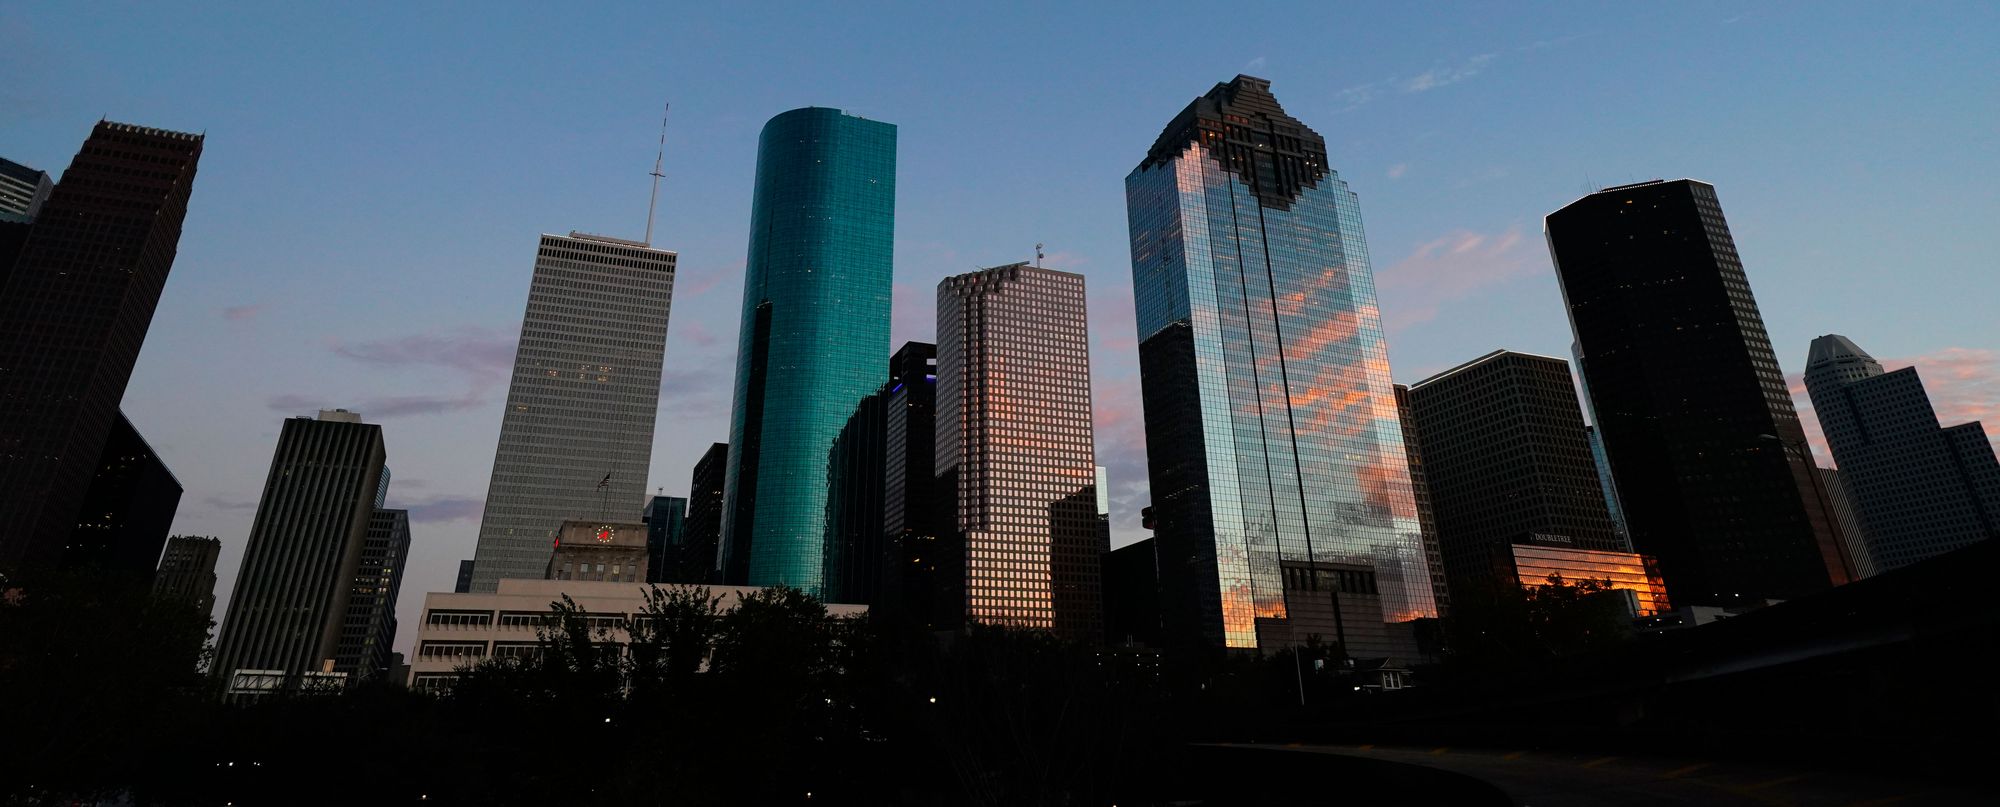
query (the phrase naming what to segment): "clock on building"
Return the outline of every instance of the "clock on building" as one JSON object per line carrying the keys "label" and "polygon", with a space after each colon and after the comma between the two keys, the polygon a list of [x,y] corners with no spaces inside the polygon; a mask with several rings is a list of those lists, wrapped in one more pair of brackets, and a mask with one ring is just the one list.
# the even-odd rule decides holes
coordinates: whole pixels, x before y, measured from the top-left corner
{"label": "clock on building", "polygon": [[600,543],[608,543],[612,542],[615,536],[615,530],[610,526],[607,525],[598,527],[595,533],[596,541]]}

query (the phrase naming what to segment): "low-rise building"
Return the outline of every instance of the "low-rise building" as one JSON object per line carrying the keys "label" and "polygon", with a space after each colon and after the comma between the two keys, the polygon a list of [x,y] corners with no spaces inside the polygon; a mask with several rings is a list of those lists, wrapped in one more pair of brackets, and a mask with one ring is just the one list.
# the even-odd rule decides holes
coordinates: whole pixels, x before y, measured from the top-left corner
{"label": "low-rise building", "polygon": [[[492,658],[517,657],[534,653],[538,645],[538,629],[551,612],[550,606],[567,595],[582,609],[591,628],[608,631],[607,641],[622,644],[628,640],[622,626],[625,617],[643,610],[648,583],[633,581],[562,580],[501,579],[494,593],[427,593],[414,651],[409,657],[409,686],[422,692],[444,689],[457,677],[459,669]],[[731,610],[743,596],[761,590],[753,587],[702,586],[710,597],[720,596],[722,609]],[[830,617],[864,616],[866,605],[827,604]],[[639,548],[643,550],[644,531],[638,531]]]}

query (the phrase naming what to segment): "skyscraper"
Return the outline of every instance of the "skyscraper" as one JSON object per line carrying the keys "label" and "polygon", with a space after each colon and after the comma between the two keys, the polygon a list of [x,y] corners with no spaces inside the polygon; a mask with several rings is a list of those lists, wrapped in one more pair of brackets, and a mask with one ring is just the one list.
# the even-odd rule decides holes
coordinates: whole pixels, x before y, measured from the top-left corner
{"label": "skyscraper", "polygon": [[1437,524],[1450,588],[1462,597],[1489,594],[1518,585],[1513,545],[1537,544],[1620,553],[1629,550],[1612,526],[1567,360],[1502,350],[1496,351],[1411,385],[1407,396],[1413,429],[1405,438],[1422,445],[1429,496]]}
{"label": "skyscraper", "polygon": [[936,345],[909,341],[892,356],[885,408],[884,525],[883,591],[870,613],[889,614],[936,631],[948,629],[962,619],[962,598],[947,603],[939,577],[945,515],[950,506],[938,498],[935,475],[936,379]]}
{"label": "skyscraper", "polygon": [[1585,426],[1586,434],[1595,464],[1600,486],[1616,534],[1628,547],[1630,543],[1630,532],[1625,520],[1617,492],[1617,487],[1611,471],[1611,467],[1600,436],[1594,426]]}
{"label": "skyscraper", "polygon": [[1317,590],[1286,588],[1287,565],[1348,577],[1365,566],[1386,623],[1436,615],[1356,195],[1327,163],[1324,139],[1283,111],[1264,79],[1240,75],[1191,103],[1171,122],[1126,182],[1149,463],[1168,633],[1236,649],[1305,641],[1287,622],[1292,594]]}
{"label": "skyscraper", "polygon": [[47,172],[25,166],[0,157],[0,220],[31,221],[38,215],[41,206],[53,190],[54,184]]}
{"label": "skyscraper", "polygon": [[[1863,535],[1871,568],[1887,572],[2000,534],[2000,467],[1979,421],[1942,429],[1915,366],[1886,373],[1879,362],[1843,335],[1826,335],[1813,339],[1803,377],[1827,443],[1838,466],[1837,483],[1844,488]],[[1953,430],[1976,435],[1970,440],[1953,440]]]}
{"label": "skyscraper", "polygon": [[0,287],[0,399],[7,402],[0,410],[0,572],[53,561],[77,527],[79,509],[118,416],[118,408],[173,262],[202,146],[202,136],[100,121],[40,210]]}
{"label": "skyscraper", "polygon": [[644,512],[643,520],[647,529],[648,583],[704,583],[707,567],[696,564],[691,568],[683,568],[682,561],[687,503],[686,498],[656,495],[649,502]]}
{"label": "skyscraper", "polygon": [[1084,281],[1083,276],[1016,263],[947,278],[938,285],[936,469],[949,486],[939,492],[955,501],[956,545],[962,545],[964,618],[976,622],[1052,631],[1067,639],[1097,643],[1103,638],[1102,561],[1109,548],[1099,531]]}
{"label": "skyscraper", "polygon": [[642,501],[651,452],[677,255],[639,242],[573,232],[568,236],[541,236],[475,554],[472,591],[492,592],[501,578],[540,579],[546,568],[556,531],[566,519],[631,521],[633,504]]}
{"label": "skyscraper", "polygon": [[74,530],[65,547],[62,563],[67,566],[131,573],[148,580],[160,562],[183,490],[179,482],[121,412],[117,414],[83,501]]}
{"label": "skyscraper", "polygon": [[257,694],[296,686],[320,673],[335,671],[345,624],[376,511],[375,500],[386,457],[381,429],[344,410],[321,411],[318,418],[296,417],[285,420],[249,536],[211,668],[237,694]]}
{"label": "skyscraper", "polygon": [[1441,545],[1428,485],[1427,475],[1422,457],[1421,439],[1415,427],[1408,397],[1409,387],[1396,383],[1393,388],[1403,433],[1413,494],[1417,508],[1426,562],[1430,578],[1434,604],[1440,617],[1446,615],[1450,606],[1449,587],[1446,576]]}
{"label": "skyscraper", "polygon": [[207,536],[174,536],[169,539],[154,578],[154,595],[162,599],[177,599],[195,603],[203,614],[212,614],[215,601],[216,566],[220,550],[220,539]]}
{"label": "skyscraper", "polygon": [[725,486],[729,452],[728,444],[714,442],[693,467],[686,519],[683,530],[690,562],[707,570],[701,582],[716,583],[722,579],[720,565],[720,542],[722,515],[725,504]]}
{"label": "skyscraper", "polygon": [[834,445],[862,405],[884,382],[882,358],[888,351],[894,217],[896,127],[818,107],[787,111],[767,122],[760,137],[742,312],[722,531],[725,583],[756,585],[791,585],[824,595],[829,550],[841,541],[840,525],[854,515],[838,510],[850,500]]}
{"label": "skyscraper", "polygon": [[1584,197],[1546,217],[1546,235],[1576,338],[1579,363],[1636,552],[1656,556],[1675,605],[1717,605],[1796,597],[1848,580],[1834,524],[1815,493],[1815,472],[1796,413],[1712,185],[1684,178],[1608,188]]}
{"label": "skyscraper", "polygon": [[352,579],[333,670],[347,674],[354,683],[386,677],[391,665],[392,646],[397,632],[396,603],[411,541],[407,510],[378,508],[372,511],[363,545],[360,564]]}

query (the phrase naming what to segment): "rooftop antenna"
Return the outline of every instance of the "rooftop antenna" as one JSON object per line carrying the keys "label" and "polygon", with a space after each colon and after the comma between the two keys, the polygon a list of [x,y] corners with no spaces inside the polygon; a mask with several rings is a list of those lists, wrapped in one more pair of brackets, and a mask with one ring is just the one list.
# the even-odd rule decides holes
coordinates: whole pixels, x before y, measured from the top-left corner
{"label": "rooftop antenna", "polygon": [[648,247],[651,243],[651,234],[653,229],[659,181],[664,176],[662,171],[667,122],[667,112],[671,110],[668,102],[663,109],[662,126],[655,168],[650,174],[653,178],[646,231],[644,241]]}
{"label": "rooftop antenna", "polygon": [[1044,244],[1039,242],[1035,245],[1036,257],[1036,268],[1041,268],[1042,262],[1044,256],[1043,252]]}

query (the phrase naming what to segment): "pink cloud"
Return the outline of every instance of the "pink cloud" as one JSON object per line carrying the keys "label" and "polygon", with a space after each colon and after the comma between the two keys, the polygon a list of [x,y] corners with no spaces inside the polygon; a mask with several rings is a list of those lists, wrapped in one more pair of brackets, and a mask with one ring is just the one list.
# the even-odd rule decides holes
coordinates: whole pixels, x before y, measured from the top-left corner
{"label": "pink cloud", "polygon": [[1392,332],[1436,318],[1443,306],[1467,297],[1480,290],[1528,276],[1538,268],[1517,224],[1496,235],[1462,229],[1417,246],[1410,255],[1377,273],[1377,287],[1387,329]]}
{"label": "pink cloud", "polygon": [[248,304],[242,305],[225,307],[221,310],[221,314],[224,319],[232,321],[247,321],[255,319],[267,306],[263,304]]}
{"label": "pink cloud", "polygon": [[920,285],[897,281],[892,286],[892,309],[891,350],[906,342],[915,341],[935,343],[936,339],[936,307],[935,286]]}

